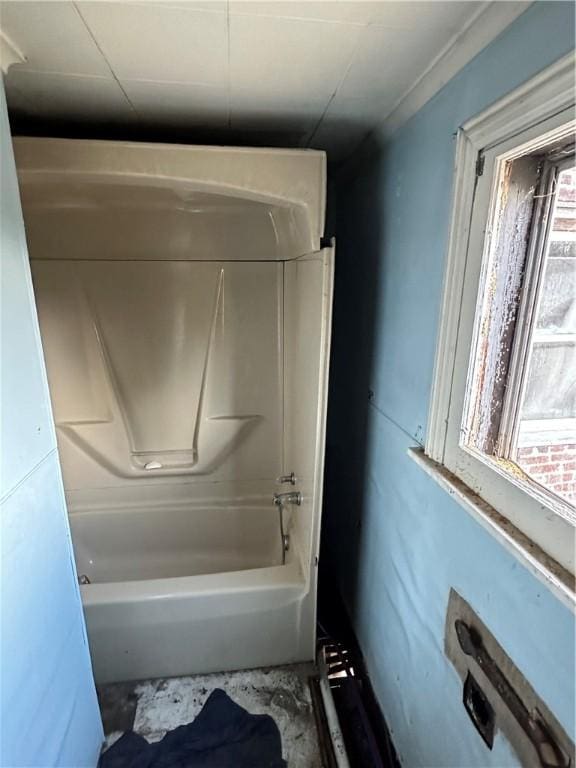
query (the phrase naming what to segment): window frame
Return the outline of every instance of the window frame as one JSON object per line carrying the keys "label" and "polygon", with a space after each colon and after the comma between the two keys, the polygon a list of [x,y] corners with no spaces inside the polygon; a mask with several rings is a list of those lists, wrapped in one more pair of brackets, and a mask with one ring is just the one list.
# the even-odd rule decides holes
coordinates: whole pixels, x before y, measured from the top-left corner
{"label": "window frame", "polygon": [[542,134],[549,134],[549,141],[574,117],[574,71],[575,59],[573,51],[467,123],[458,131],[454,173],[452,217],[446,263],[433,383],[431,394],[425,454],[453,475],[571,574],[575,572],[574,560],[576,529],[548,493],[530,481],[512,475],[504,465],[479,452],[461,445],[460,430],[468,403],[467,379],[474,340],[477,298],[485,252],[485,231],[495,204],[495,186],[498,182],[498,169],[508,158],[518,155],[518,146],[538,145]]}

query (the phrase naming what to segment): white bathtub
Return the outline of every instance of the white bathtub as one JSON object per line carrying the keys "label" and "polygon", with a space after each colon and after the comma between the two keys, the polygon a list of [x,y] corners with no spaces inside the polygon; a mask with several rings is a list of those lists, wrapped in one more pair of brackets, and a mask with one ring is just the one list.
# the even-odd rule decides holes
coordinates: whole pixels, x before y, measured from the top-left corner
{"label": "white bathtub", "polygon": [[307,587],[296,561],[282,566],[276,509],[269,507],[192,508],[171,510],[160,514],[155,510],[84,512],[70,514],[79,575],[86,575],[92,583],[81,586],[96,681],[101,682],[168,676],[277,664],[301,660],[310,655],[298,643],[300,606]]}
{"label": "white bathtub", "polygon": [[108,509],[74,512],[70,516],[78,574],[87,576],[92,584],[140,581],[258,569],[281,564],[281,546],[277,511],[270,501],[266,506],[199,506],[190,502],[178,504],[171,503],[160,509],[159,504],[123,509]]}

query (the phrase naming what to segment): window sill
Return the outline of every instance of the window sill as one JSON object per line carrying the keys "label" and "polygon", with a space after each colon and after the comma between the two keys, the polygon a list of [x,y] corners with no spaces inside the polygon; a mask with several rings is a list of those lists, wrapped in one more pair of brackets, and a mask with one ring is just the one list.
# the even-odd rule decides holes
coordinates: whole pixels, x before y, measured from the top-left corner
{"label": "window sill", "polygon": [[562,602],[576,613],[575,578],[527,536],[474,492],[447,469],[428,457],[421,448],[409,448],[408,452],[409,456],[519,561],[529,570]]}

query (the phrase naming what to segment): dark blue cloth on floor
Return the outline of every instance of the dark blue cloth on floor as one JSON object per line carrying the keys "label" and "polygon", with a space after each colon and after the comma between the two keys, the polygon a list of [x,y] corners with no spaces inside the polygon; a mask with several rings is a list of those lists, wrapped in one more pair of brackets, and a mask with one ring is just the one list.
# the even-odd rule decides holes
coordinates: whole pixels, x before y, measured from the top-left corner
{"label": "dark blue cloth on floor", "polygon": [[210,695],[199,714],[193,722],[166,733],[161,741],[150,744],[141,736],[131,731],[126,733],[100,757],[99,768],[288,768],[282,757],[281,737],[275,721],[269,715],[252,715],[238,705],[221,689],[215,689]]}

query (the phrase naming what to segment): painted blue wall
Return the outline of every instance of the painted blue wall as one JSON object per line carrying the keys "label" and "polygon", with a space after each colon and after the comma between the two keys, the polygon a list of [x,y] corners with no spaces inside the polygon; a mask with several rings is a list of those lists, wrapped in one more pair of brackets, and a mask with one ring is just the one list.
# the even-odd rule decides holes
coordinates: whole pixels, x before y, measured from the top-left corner
{"label": "painted blue wall", "polygon": [[96,765],[103,736],[92,672],[69,530],[39,334],[3,88],[0,81],[1,199],[1,343],[0,348],[1,390],[0,542],[1,550],[0,597],[0,764],[1,768],[67,766],[78,768]]}
{"label": "painted blue wall", "polygon": [[335,573],[355,626],[371,678],[404,766],[515,766],[516,758],[499,735],[492,752],[487,750],[461,705],[461,682],[443,652],[444,621],[450,586],[469,601],[574,739],[574,659],[575,633],[573,615],[407,456],[407,449],[424,441],[450,214],[455,132],[465,121],[566,53],[574,46],[574,9],[571,2],[537,2],[471,62],[387,142],[376,133],[348,163],[336,180],[337,264],[323,543],[324,575]]}

